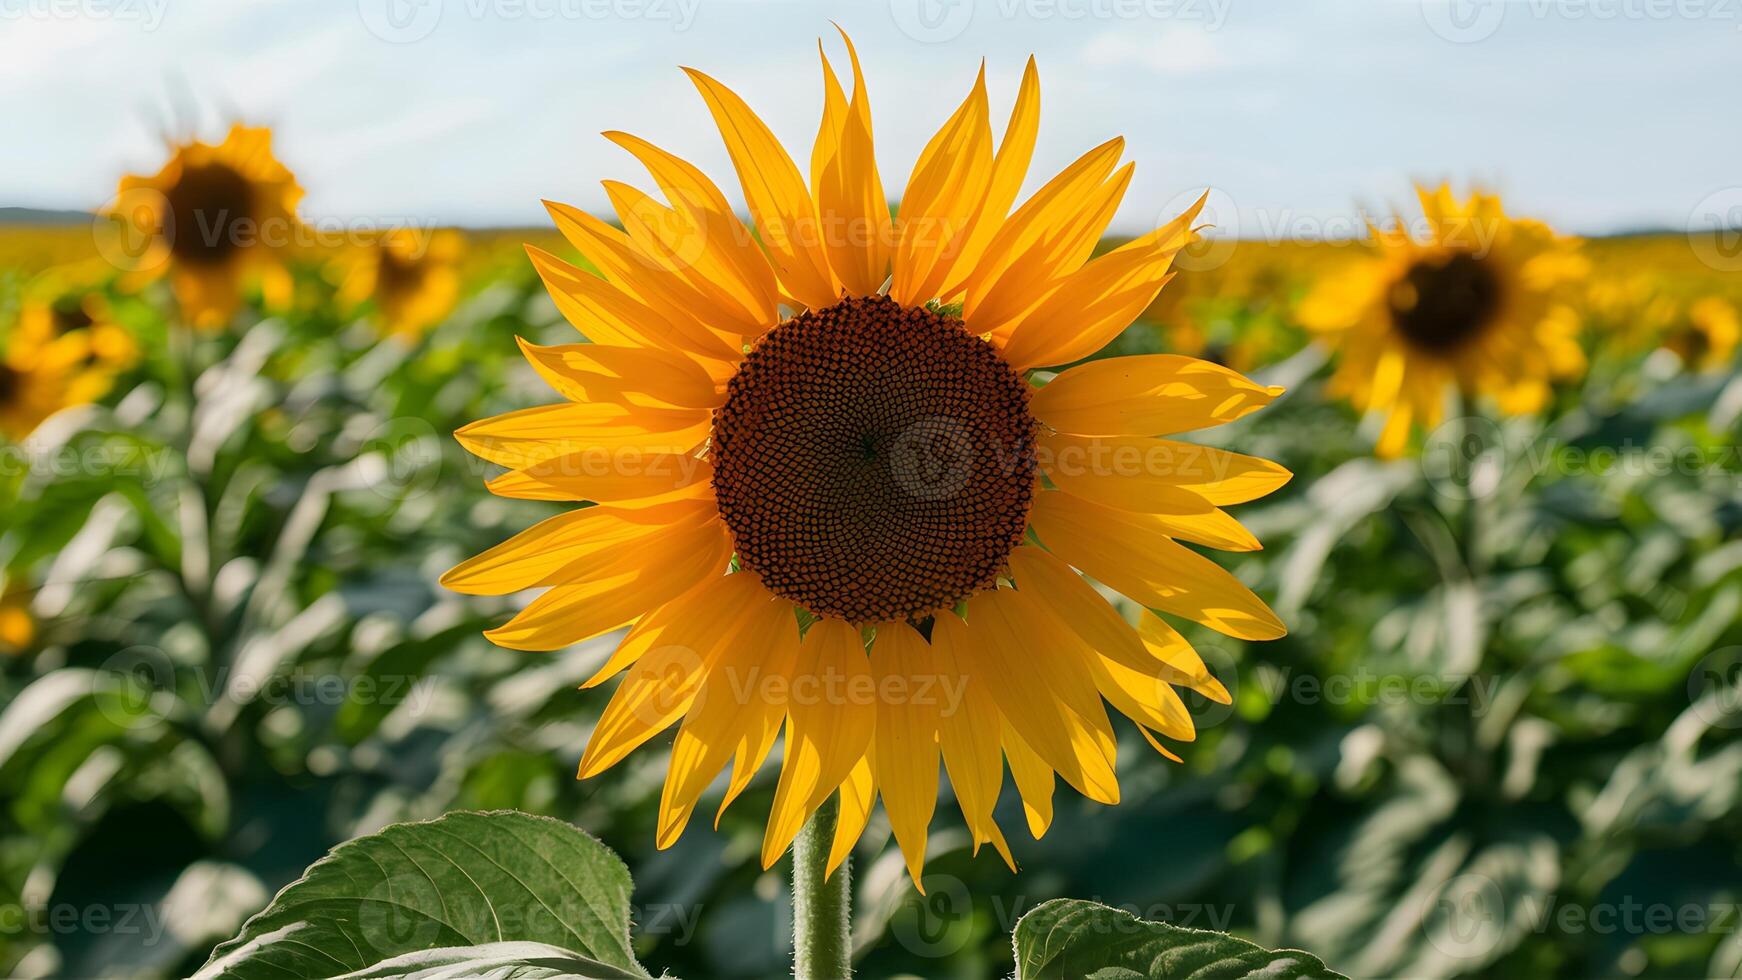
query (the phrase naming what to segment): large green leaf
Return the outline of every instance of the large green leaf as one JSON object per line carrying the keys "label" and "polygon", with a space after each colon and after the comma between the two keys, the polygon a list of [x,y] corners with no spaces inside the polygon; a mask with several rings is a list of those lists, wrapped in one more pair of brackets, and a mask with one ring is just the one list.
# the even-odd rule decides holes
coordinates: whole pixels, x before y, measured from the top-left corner
{"label": "large green leaf", "polygon": [[1273,980],[1292,978],[1340,978],[1315,957],[1295,950],[1272,951],[1226,934],[1185,928],[1140,919],[1128,913],[1085,900],[1056,900],[1040,905],[1022,918],[1015,931],[1016,980],[1232,980],[1261,977]]}
{"label": "large green leaf", "polygon": [[584,832],[557,820],[510,811],[454,813],[432,821],[396,825],[337,846],[244,925],[240,935],[219,947],[197,977],[203,980],[334,976],[355,973],[376,977],[393,958],[446,949],[415,969],[455,968],[468,958],[492,964],[473,971],[506,970],[488,975],[544,977],[563,973],[514,971],[559,969],[527,959],[518,964],[500,949],[454,950],[503,943],[542,944],[563,958],[568,975],[588,977],[648,976],[633,959],[629,943],[631,877],[615,854]]}
{"label": "large green leaf", "polygon": [[503,942],[477,946],[423,950],[398,956],[367,969],[344,975],[340,980],[637,980],[645,975],[578,956],[564,949],[539,943]]}

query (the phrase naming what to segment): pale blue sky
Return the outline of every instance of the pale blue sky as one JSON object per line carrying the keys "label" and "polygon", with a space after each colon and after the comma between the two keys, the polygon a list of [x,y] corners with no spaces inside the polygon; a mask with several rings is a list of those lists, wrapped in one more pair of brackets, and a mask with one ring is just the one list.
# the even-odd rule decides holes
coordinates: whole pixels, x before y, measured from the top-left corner
{"label": "pale blue sky", "polygon": [[645,182],[638,166],[596,132],[624,128],[693,158],[736,195],[730,167],[700,100],[676,66],[698,66],[738,89],[804,164],[820,110],[816,38],[841,53],[830,19],[852,31],[869,75],[884,182],[896,193],[921,146],[965,93],[984,55],[999,127],[1028,53],[1040,60],[1044,110],[1031,187],[1091,145],[1123,133],[1138,171],[1115,227],[1134,230],[1180,209],[1182,196],[1213,186],[1217,222],[1248,237],[1341,232],[1358,208],[1406,201],[1411,178],[1477,181],[1504,191],[1512,209],[1587,234],[1643,226],[1682,228],[1742,184],[1742,119],[1735,106],[1735,80],[1742,75],[1742,0],[879,0],[875,2],[753,2],[749,0],[0,0],[0,204],[92,208],[106,200],[124,169],[156,170],[164,130],[218,135],[231,117],[274,125],[280,154],[307,187],[307,216],[471,223],[542,223],[541,196],[601,208],[601,177]]}

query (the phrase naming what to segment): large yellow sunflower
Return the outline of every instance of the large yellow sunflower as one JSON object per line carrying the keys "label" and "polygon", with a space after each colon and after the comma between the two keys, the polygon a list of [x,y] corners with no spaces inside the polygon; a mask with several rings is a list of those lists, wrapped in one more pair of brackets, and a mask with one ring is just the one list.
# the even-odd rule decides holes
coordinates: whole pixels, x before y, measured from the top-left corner
{"label": "large yellow sunflower", "polygon": [[[743,791],[785,729],[785,750],[761,856],[772,865],[831,793],[841,800],[831,872],[861,833],[879,794],[917,885],[943,762],[974,841],[1013,859],[993,815],[1007,761],[1036,837],[1049,827],[1055,773],[1094,801],[1116,803],[1115,742],[1106,704],[1134,720],[1146,738],[1192,739],[1195,729],[1175,686],[1227,699],[1194,650],[1155,611],[1181,616],[1244,640],[1282,636],[1279,618],[1232,575],[1182,542],[1245,552],[1260,544],[1221,508],[1267,494],[1289,478],[1268,461],[1155,437],[1228,423],[1280,394],[1219,366],[1172,354],[1095,361],[1046,377],[1029,371],[1085,359],[1116,335],[1157,295],[1198,209],[1090,262],[1132,173],[1117,138],[1089,151],[1012,211],[1034,147],[1040,88],[1031,59],[1002,140],[994,147],[983,76],[922,152],[892,220],[875,163],[868,92],[855,54],[850,98],[823,60],[825,107],[807,182],[762,121],[729,89],[704,73],[688,71],[722,132],[759,235],[751,237],[719,189],[695,167],[632,135],[605,134],[647,166],[666,201],[607,182],[624,230],[563,204],[548,205],[559,229],[602,273],[596,276],[529,248],[557,306],[591,343],[524,349],[536,370],[569,401],[480,421],[456,433],[469,451],[508,468],[489,488],[515,498],[586,502],[449,571],[446,586],[472,595],[549,588],[489,637],[507,648],[550,651],[627,626],[630,631],[586,687],[624,673],[580,760],[580,777],[595,776],[680,719],[655,832],[662,848],[678,838],[705,788],[731,763],[722,809]],[[1133,625],[1078,570],[1143,607]]]}
{"label": "large yellow sunflower", "polygon": [[404,228],[388,231],[353,254],[341,291],[342,300],[358,304],[372,299],[384,327],[391,334],[412,339],[441,320],[454,306],[460,287],[458,264],[464,250],[464,240],[460,233],[447,229],[428,231]]}
{"label": "large yellow sunflower", "polygon": [[1371,228],[1372,259],[1327,277],[1301,304],[1299,319],[1338,349],[1340,362],[1330,385],[1334,393],[1350,399],[1359,409],[1386,416],[1376,451],[1394,457],[1406,447],[1413,424],[1430,429],[1442,421],[1448,389],[1493,397],[1501,411],[1516,414],[1538,411],[1548,402],[1552,382],[1578,376],[1586,363],[1577,339],[1578,321],[1563,299],[1563,287],[1582,276],[1586,267],[1574,241],[1557,236],[1545,223],[1506,216],[1498,197],[1477,192],[1460,202],[1444,184],[1437,189],[1417,188],[1426,225],[1415,234],[1400,220],[1394,228]]}
{"label": "large yellow sunflower", "polygon": [[243,283],[258,278],[272,303],[283,303],[291,287],[281,258],[297,239],[296,207],[304,193],[292,174],[272,153],[270,129],[246,127],[234,124],[222,143],[214,145],[196,140],[174,147],[170,159],[155,176],[124,176],[109,215],[123,224],[130,245],[127,250],[136,273],[151,276],[167,271],[185,319],[196,327],[215,330],[227,324],[240,303]]}

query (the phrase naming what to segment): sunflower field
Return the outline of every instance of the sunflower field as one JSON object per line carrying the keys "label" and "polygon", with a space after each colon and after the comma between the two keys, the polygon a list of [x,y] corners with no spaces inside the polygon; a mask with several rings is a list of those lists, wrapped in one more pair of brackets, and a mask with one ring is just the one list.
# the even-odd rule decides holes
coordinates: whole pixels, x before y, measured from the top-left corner
{"label": "sunflower field", "polygon": [[[245,126],[169,147],[162,172],[125,178],[97,214],[19,217],[0,230],[0,974],[21,977],[772,977],[797,975],[885,977],[1742,977],[1742,284],[1720,234],[1572,238],[1478,190],[1435,186],[1357,241],[1239,241],[1202,233],[1194,206],[1142,238],[1105,234],[1128,177],[1109,143],[1021,202],[1023,109],[988,113],[982,80],[902,186],[874,167],[856,58],[851,81],[831,84],[808,184],[724,85],[694,73],[745,177],[712,176],[621,133],[665,199],[613,184],[614,217],[552,205],[552,229],[312,228],[268,129]],[[799,700],[807,662],[867,681],[937,679],[947,699]],[[792,694],[697,697],[697,663],[781,672]],[[794,202],[870,222],[873,234],[808,243],[778,220]],[[1143,460],[1128,475],[1063,461],[1102,450]],[[821,418],[849,432],[850,460],[827,457]],[[978,455],[984,437],[1013,452],[1000,470]],[[927,240],[913,214],[957,230]]]}

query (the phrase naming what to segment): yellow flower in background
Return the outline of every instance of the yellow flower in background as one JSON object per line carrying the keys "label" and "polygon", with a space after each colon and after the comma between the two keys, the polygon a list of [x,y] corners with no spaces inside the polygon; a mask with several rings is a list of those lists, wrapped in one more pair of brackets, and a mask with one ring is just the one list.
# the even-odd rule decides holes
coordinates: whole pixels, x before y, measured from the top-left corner
{"label": "yellow flower in background", "polygon": [[452,310],[460,291],[460,276],[458,264],[464,252],[464,238],[450,229],[424,230],[405,228],[387,232],[352,255],[341,291],[341,299],[355,306],[372,299],[385,328],[393,335],[413,338],[437,323]]}
{"label": "yellow flower in background", "polygon": [[114,320],[108,300],[99,291],[83,288],[73,288],[54,292],[40,290],[24,299],[12,342],[35,348],[42,348],[62,338],[70,338],[83,348],[88,366],[106,369],[113,373],[125,370],[137,362],[139,355],[138,345],[129,330]]}
{"label": "yellow flower in background", "polygon": [[7,340],[4,357],[0,359],[0,435],[13,441],[21,441],[48,417],[65,408],[88,403],[108,392],[113,380],[113,368],[92,360],[89,338],[74,334],[56,338],[44,343],[33,341],[15,331]]}
{"label": "yellow flower in background", "polygon": [[[527,248],[558,307],[591,343],[522,347],[535,369],[568,401],[479,421],[456,433],[470,452],[509,469],[488,486],[508,498],[594,502],[550,519],[446,573],[443,584],[462,593],[493,595],[548,588],[489,638],[511,649],[554,650],[631,627],[586,688],[625,675],[591,735],[578,774],[593,777],[679,721],[657,823],[658,846],[673,844],[714,776],[732,765],[722,810],[748,786],[784,728],[785,750],[761,857],[774,864],[813,810],[840,794],[832,871],[860,836],[878,794],[917,884],[943,762],[973,839],[1013,858],[992,815],[1007,761],[1036,837],[1049,827],[1055,774],[1095,801],[1118,802],[1110,703],[1164,753],[1155,735],[1187,741],[1196,734],[1176,685],[1228,700],[1197,654],[1153,609],[1247,640],[1281,637],[1284,624],[1235,577],[1184,543],[1248,552],[1260,543],[1221,508],[1274,491],[1290,474],[1268,461],[1155,437],[1228,423],[1266,405],[1280,393],[1213,364],[1172,354],[1098,360],[1046,377],[1030,370],[1084,359],[1120,333],[1157,295],[1199,209],[1090,261],[1133,173],[1117,138],[1084,154],[1012,211],[1035,145],[1040,84],[1031,59],[1002,139],[994,146],[983,75],[919,157],[892,220],[874,156],[869,98],[855,53],[850,98],[824,57],[824,112],[806,180],[764,123],[728,87],[689,71],[725,139],[759,236],[751,237],[718,187],[694,166],[632,135],[605,134],[647,167],[665,200],[607,181],[622,229],[564,204],[548,204],[556,225],[601,275]],[[1133,626],[1079,571],[1145,607]]]}
{"label": "yellow flower in background", "polygon": [[1477,192],[1461,202],[1443,185],[1436,190],[1418,189],[1426,234],[1412,235],[1406,227],[1370,230],[1375,257],[1341,273],[1328,275],[1300,305],[1300,321],[1335,347],[1340,360],[1330,386],[1333,393],[1350,399],[1359,409],[1387,417],[1376,450],[1383,456],[1396,456],[1406,447],[1413,424],[1431,429],[1442,421],[1447,390],[1492,397],[1501,411],[1516,414],[1538,411],[1548,403],[1553,382],[1577,377],[1586,368],[1575,316],[1563,302],[1562,288],[1583,276],[1586,267],[1574,241],[1559,237],[1542,222],[1507,217],[1497,197]]}
{"label": "yellow flower in background", "polygon": [[16,655],[27,651],[34,642],[37,632],[35,619],[29,610],[28,595],[8,581],[0,591],[0,653]]}
{"label": "yellow flower in background", "polygon": [[1742,330],[1735,307],[1720,297],[1705,297],[1692,304],[1687,311],[1686,322],[1666,335],[1664,346],[1676,353],[1689,370],[1702,371],[1722,368],[1731,364]]}
{"label": "yellow flower in background", "polygon": [[291,172],[273,156],[270,129],[247,127],[237,124],[217,146],[196,140],[174,147],[170,159],[155,176],[124,176],[109,216],[122,224],[132,271],[147,277],[167,272],[185,320],[201,329],[219,329],[227,324],[241,302],[242,289],[247,282],[259,279],[271,304],[287,300],[291,284],[281,258],[297,239],[296,207],[303,193]]}

